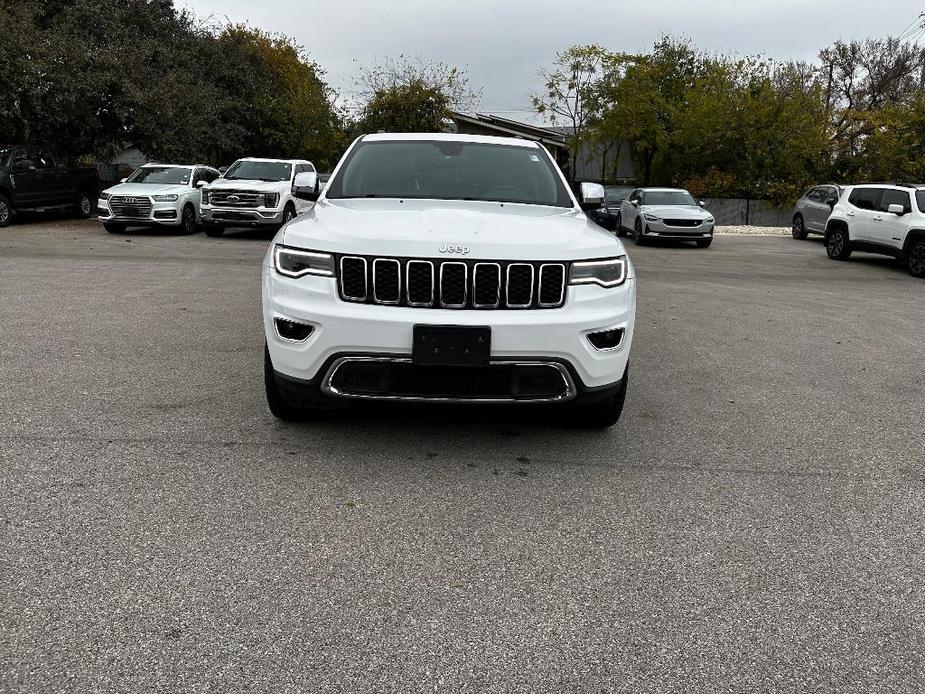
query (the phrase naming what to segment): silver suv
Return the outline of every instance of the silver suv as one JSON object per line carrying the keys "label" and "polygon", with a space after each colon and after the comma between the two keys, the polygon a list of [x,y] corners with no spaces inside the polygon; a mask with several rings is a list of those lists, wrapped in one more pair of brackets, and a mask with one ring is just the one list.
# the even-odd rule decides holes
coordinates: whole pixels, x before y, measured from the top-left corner
{"label": "silver suv", "polygon": [[853,251],[871,252],[893,256],[904,262],[913,276],[925,278],[925,185],[885,184],[865,184],[846,188],[827,221],[825,239],[828,256],[836,260],[847,260]]}
{"label": "silver suv", "polygon": [[814,186],[806,191],[802,197],[798,200],[795,206],[792,219],[792,234],[795,239],[805,239],[810,234],[824,234],[829,216],[841,195],[842,187],[832,184]]}

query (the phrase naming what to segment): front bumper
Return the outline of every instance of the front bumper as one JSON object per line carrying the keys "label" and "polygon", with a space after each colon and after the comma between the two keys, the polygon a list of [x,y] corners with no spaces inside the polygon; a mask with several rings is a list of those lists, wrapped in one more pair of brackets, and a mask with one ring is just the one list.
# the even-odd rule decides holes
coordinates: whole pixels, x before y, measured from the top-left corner
{"label": "front bumper", "polygon": [[[263,316],[266,340],[274,370],[281,379],[314,384],[323,383],[334,361],[346,355],[406,359],[411,356],[414,325],[491,326],[491,362],[525,362],[561,364],[567,369],[577,393],[618,386],[627,366],[633,336],[636,304],[636,285],[633,277],[620,287],[607,289],[593,285],[570,286],[563,308],[539,310],[465,310],[417,308],[349,303],[339,299],[334,278],[314,276],[292,279],[280,276],[271,266],[265,266],[263,277]],[[278,317],[304,323],[314,327],[311,335],[301,343],[283,339],[277,333],[273,320]],[[623,339],[616,348],[598,350],[589,341],[588,334],[611,329],[623,329]]]}
{"label": "front bumper", "polygon": [[695,240],[712,238],[715,226],[715,222],[711,223],[704,223],[694,227],[673,226],[665,223],[665,220],[651,220],[643,218],[643,228],[645,237],[678,240]]}
{"label": "front bumper", "polygon": [[203,206],[201,210],[201,218],[203,223],[208,225],[219,226],[248,227],[281,225],[284,215],[284,210],[239,208],[207,207]]}
{"label": "front bumper", "polygon": [[110,208],[108,200],[98,199],[97,206],[97,216],[99,221],[105,223],[122,224],[132,226],[179,226],[182,219],[179,202],[153,202],[151,211],[147,215],[137,216],[123,216],[115,215]]}

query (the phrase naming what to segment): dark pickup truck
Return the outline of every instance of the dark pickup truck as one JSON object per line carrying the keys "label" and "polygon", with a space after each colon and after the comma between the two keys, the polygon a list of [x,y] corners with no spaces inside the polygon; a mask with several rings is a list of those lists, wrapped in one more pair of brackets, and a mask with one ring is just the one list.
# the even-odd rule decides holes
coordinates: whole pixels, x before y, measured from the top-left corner
{"label": "dark pickup truck", "polygon": [[82,218],[89,218],[96,209],[99,186],[98,172],[93,168],[69,168],[59,167],[48,149],[40,146],[30,145],[0,145],[0,227],[7,226],[18,211],[32,210],[71,209]]}

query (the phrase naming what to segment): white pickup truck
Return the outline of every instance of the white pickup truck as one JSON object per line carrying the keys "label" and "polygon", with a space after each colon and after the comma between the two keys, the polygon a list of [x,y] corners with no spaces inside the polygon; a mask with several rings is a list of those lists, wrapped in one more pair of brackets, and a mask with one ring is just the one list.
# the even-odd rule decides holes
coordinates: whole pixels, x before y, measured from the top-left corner
{"label": "white pickup truck", "polygon": [[299,173],[316,173],[315,165],[305,160],[244,158],[238,160],[218,179],[202,186],[201,222],[206,234],[210,236],[222,236],[226,227],[256,227],[279,228],[312,204],[293,196],[293,181]]}

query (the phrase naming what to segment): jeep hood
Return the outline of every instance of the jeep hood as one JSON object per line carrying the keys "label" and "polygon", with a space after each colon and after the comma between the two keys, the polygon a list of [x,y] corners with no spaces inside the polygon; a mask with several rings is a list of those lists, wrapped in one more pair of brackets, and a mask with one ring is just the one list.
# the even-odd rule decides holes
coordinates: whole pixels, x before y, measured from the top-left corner
{"label": "jeep hood", "polygon": [[[590,221],[577,209],[494,202],[375,199],[322,200],[288,224],[280,233],[279,242],[295,247],[344,254],[437,258],[450,257],[496,260],[574,260],[625,255],[624,247],[615,236]],[[468,253],[440,252],[447,246],[468,248]]]}

